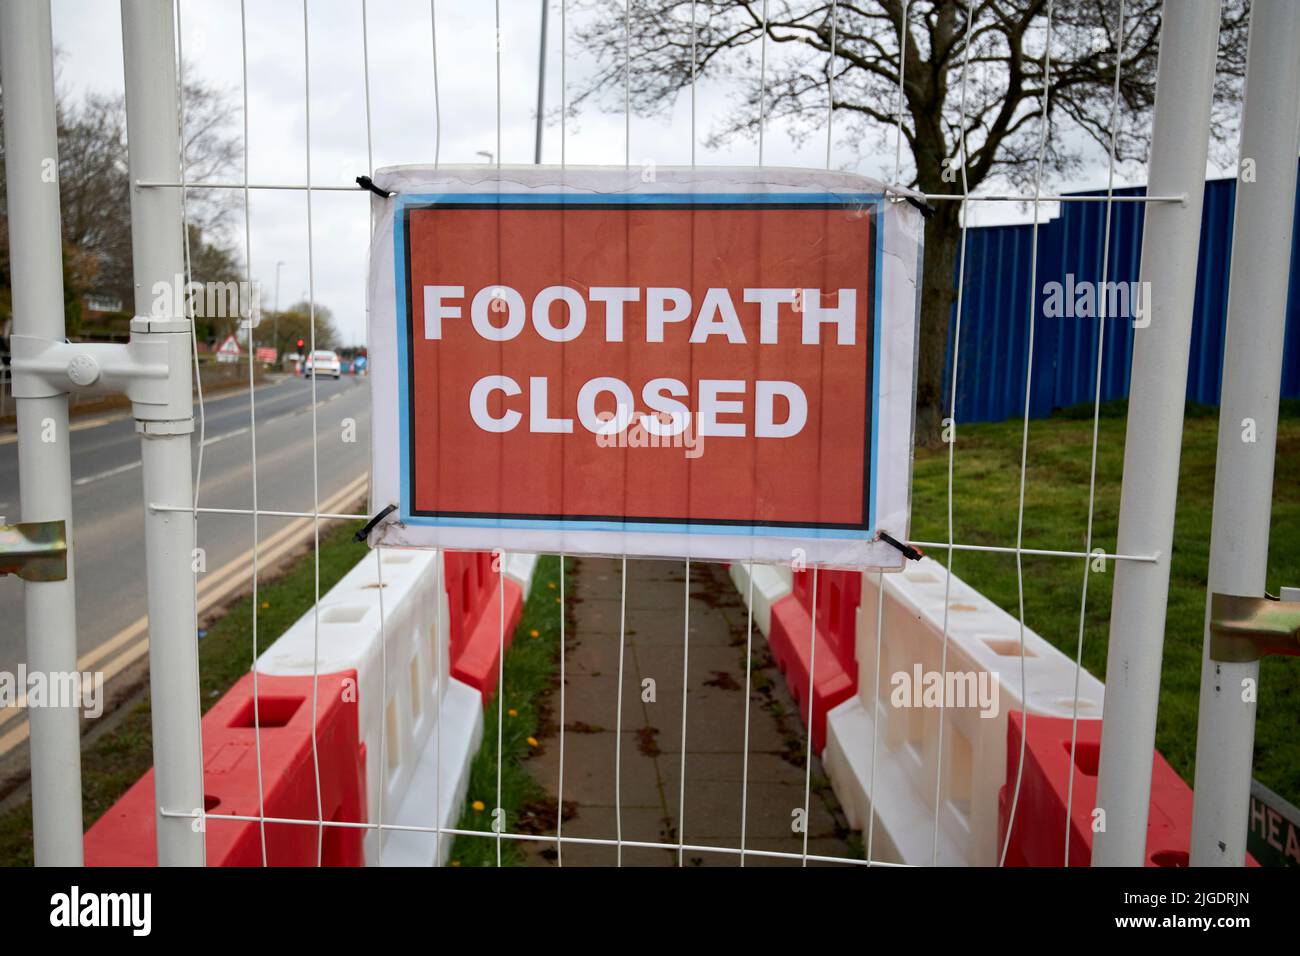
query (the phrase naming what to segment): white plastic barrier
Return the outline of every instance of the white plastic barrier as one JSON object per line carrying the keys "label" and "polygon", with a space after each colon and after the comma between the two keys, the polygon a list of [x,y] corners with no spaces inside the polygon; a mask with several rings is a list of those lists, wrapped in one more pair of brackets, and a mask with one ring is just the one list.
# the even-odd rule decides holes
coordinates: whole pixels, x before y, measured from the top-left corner
{"label": "white plastic barrier", "polygon": [[[789,565],[756,564],[752,566],[753,576],[753,621],[764,636],[770,634],[771,613],[773,604],[792,593],[793,572]],[[730,566],[730,576],[743,599],[748,603],[750,598],[750,565],[740,562],[733,562]]]}
{"label": "white plastic barrier", "polygon": [[[394,815],[385,814],[385,822],[400,826],[453,827],[458,821],[467,796],[470,763],[482,740],[484,725],[482,697],[477,690],[454,678],[448,678],[444,697],[438,712],[439,726],[429,733],[408,784],[405,796]],[[440,839],[428,832],[397,830],[386,832],[381,861],[383,866],[441,866],[448,858],[455,836],[445,835]]]}
{"label": "white plastic barrier", "polygon": [[[318,648],[314,613],[309,611],[261,655],[256,668],[263,674],[302,676],[313,674],[313,658],[320,674],[354,669],[358,675],[359,735],[366,748],[367,805],[370,822],[378,822],[381,806],[384,823],[399,823],[419,814],[419,825],[434,825],[433,767],[437,766],[436,738],[441,735],[443,791],[437,802],[445,824],[458,816],[471,757],[482,731],[481,699],[477,691],[447,676],[448,601],[437,599],[442,583],[442,555],[435,551],[386,549],[371,552],[320,599]],[[406,862],[415,862],[413,850],[395,847],[420,834],[370,830],[363,840],[367,864],[389,861],[390,849]],[[433,864],[432,836],[423,864]],[[383,601],[383,643],[381,643],[380,595]],[[442,840],[444,859],[451,841]],[[435,608],[441,606],[440,620],[435,620]],[[383,556],[381,590],[379,556]],[[380,688],[385,670],[388,686]],[[441,720],[442,734],[433,732]]]}
{"label": "white plastic barrier", "polygon": [[[895,706],[891,696],[916,684],[918,664],[922,678],[941,671],[946,568],[928,557],[884,578],[885,601],[878,710],[872,714],[876,683],[877,573],[865,573],[856,629],[856,652],[859,668],[858,694],[830,711],[824,763],[835,791],[854,828],[866,829],[873,802],[876,814],[872,849],[873,859],[928,865],[932,859],[936,773],[943,760],[938,861],[942,864],[996,865],[998,861],[998,791],[1005,781],[1007,761],[1007,715],[1025,703],[1020,667],[1019,621],[954,575],[949,593],[947,672],[961,676],[965,690],[986,687],[986,704],[996,690],[997,710],[986,717],[979,706],[945,706],[942,755],[938,747],[940,709],[936,706]],[[1075,663],[1028,627],[1024,633],[1028,714],[1069,718],[1073,707]],[[1079,674],[1079,718],[1096,720],[1102,715],[1103,684],[1085,670]],[[880,742],[874,769],[874,798],[872,787],[872,740]]]}
{"label": "white plastic barrier", "polygon": [[526,599],[531,590],[531,584],[538,560],[539,555],[533,553],[513,552],[506,555],[505,574],[519,584]]}

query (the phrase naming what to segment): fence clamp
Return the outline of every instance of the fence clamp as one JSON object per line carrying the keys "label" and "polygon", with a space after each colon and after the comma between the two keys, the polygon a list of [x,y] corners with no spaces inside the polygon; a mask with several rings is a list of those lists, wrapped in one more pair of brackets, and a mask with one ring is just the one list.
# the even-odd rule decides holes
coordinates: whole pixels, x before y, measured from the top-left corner
{"label": "fence clamp", "polygon": [[94,395],[123,394],[132,402],[135,419],[142,421],[182,421],[192,417],[190,369],[190,322],[186,319],[161,319],[139,315],[130,322],[130,339],[127,343],[71,342],[18,334],[11,336],[13,394],[15,398],[51,397],[71,392]]}
{"label": "fence clamp", "polygon": [[65,521],[50,521],[0,525],[0,575],[13,574],[26,581],[58,581],[67,579],[67,546]]}
{"label": "fence clamp", "polygon": [[1210,658],[1216,661],[1234,663],[1256,661],[1267,655],[1300,656],[1300,600],[1275,600],[1263,597],[1248,597],[1215,593],[1211,596],[1210,619]]}

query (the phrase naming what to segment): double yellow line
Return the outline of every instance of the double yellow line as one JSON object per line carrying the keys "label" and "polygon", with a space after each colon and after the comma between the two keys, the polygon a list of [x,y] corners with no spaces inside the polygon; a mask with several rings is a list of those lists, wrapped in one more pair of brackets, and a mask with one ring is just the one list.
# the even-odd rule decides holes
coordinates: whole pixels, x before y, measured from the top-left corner
{"label": "double yellow line", "polygon": [[[148,652],[148,617],[143,616],[79,658],[77,668],[80,672],[93,671],[105,660],[109,662],[101,667],[104,685]],[[251,580],[254,550],[250,549],[214,571],[204,574],[197,585],[197,613],[202,615],[221,604]],[[314,523],[312,518],[298,518],[259,543],[256,550],[260,573],[278,562],[312,537]],[[21,722],[0,736],[0,758],[29,738],[29,727],[25,715],[25,701],[21,699],[16,707],[0,709],[0,729],[16,718],[22,717]],[[341,513],[365,494],[369,477],[363,474],[319,506],[320,514]]]}

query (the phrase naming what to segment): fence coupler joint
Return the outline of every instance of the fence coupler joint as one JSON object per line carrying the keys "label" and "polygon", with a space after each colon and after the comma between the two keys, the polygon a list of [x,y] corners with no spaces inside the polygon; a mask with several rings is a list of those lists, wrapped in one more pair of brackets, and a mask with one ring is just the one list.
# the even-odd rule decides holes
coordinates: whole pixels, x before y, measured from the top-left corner
{"label": "fence coupler joint", "polygon": [[177,420],[191,417],[190,326],[188,319],[161,319],[139,315],[131,320],[128,342],[77,342],[20,334],[11,336],[12,394],[17,399],[53,397],[73,392],[86,395],[124,394],[132,403],[137,420]]}
{"label": "fence coupler joint", "polygon": [[1215,593],[1211,595],[1209,657],[1215,661],[1229,663],[1256,661],[1267,655],[1300,656],[1300,601],[1252,597]]}
{"label": "fence coupler joint", "polygon": [[67,545],[65,520],[0,525],[0,575],[13,574],[26,581],[59,581],[67,579]]}

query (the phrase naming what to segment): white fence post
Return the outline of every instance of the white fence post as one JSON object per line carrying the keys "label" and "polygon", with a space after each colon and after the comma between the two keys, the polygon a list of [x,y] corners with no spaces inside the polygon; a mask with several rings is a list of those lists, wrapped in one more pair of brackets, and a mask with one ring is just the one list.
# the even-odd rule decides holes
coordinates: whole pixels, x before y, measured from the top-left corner
{"label": "white fence post", "polygon": [[[185,317],[172,315],[173,285],[184,273],[181,198],[178,188],[140,188],[139,181],[178,182],[180,169],[179,119],[173,6],[171,0],[121,0],[136,313],[131,332],[169,340],[171,404],[146,408],[136,405],[137,430],[142,440],[150,671],[158,859],[159,865],[203,865],[203,832],[190,817],[164,816],[164,812],[189,814],[203,809],[196,619],[193,571],[194,521],[185,511],[157,511],[155,505],[192,508],[191,435],[193,431],[189,324]],[[153,319],[154,283],[166,284],[167,317]]]}
{"label": "white fence post", "polygon": [[[60,208],[50,6],[48,0],[0,4],[0,67],[2,78],[14,336],[61,340],[65,337]],[[24,522],[64,521],[68,546],[66,580],[25,582],[27,667],[34,673],[76,673],[77,657],[67,389],[45,388],[37,396],[16,397],[21,515]],[[83,861],[80,756],[80,713],[76,707],[29,707],[34,851],[37,865],[80,866]]]}
{"label": "white fence post", "polygon": [[1191,865],[1243,866],[1245,862],[1256,711],[1255,694],[1244,694],[1246,684],[1258,687],[1259,662],[1223,663],[1209,659],[1209,595],[1218,592],[1240,596],[1263,597],[1266,578],[1276,440],[1295,197],[1297,140],[1300,132],[1300,6],[1292,0],[1256,0],[1252,3],[1245,99],[1241,130],[1213,512],[1207,594],[1207,622],[1201,680],[1191,846]]}
{"label": "white fence post", "polygon": [[1155,203],[1146,206],[1140,278],[1149,293],[1149,326],[1135,332],[1117,551],[1122,554],[1158,554],[1156,562],[1117,562],[1110,625],[1097,799],[1106,827],[1095,835],[1092,865],[1144,865],[1154,741],[1171,558],[1212,95],[1221,4],[1215,0],[1169,0],[1164,4],[1147,195],[1185,195],[1183,203]]}

